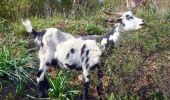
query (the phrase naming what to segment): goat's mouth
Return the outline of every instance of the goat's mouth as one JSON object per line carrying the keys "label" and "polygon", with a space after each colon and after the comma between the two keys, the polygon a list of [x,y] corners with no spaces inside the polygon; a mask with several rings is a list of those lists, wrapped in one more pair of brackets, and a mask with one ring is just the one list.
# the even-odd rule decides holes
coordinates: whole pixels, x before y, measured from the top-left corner
{"label": "goat's mouth", "polygon": [[141,23],[140,26],[144,26],[145,24],[146,23]]}

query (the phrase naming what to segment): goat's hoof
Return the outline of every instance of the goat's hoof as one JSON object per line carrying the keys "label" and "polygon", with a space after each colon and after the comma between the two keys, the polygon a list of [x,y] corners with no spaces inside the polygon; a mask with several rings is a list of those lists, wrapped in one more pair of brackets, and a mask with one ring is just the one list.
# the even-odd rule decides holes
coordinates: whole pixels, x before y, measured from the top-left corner
{"label": "goat's hoof", "polygon": [[81,100],[88,100],[90,99],[84,98]]}
{"label": "goat's hoof", "polygon": [[89,98],[87,97],[83,97],[82,100],[89,100]]}
{"label": "goat's hoof", "polygon": [[44,93],[39,93],[39,97],[42,98],[47,98],[47,95]]}
{"label": "goat's hoof", "polygon": [[99,99],[99,100],[103,100],[101,96]]}
{"label": "goat's hoof", "polygon": [[89,100],[89,98],[84,98],[81,100]]}

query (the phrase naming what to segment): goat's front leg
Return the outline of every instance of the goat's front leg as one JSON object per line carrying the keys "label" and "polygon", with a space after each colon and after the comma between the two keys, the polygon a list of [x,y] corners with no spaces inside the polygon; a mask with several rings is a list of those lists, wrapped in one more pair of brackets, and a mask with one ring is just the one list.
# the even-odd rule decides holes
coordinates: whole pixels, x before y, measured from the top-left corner
{"label": "goat's front leg", "polygon": [[46,71],[47,71],[49,66],[47,66],[46,62],[42,61],[40,61],[40,65],[39,69],[37,73],[37,79],[38,87],[39,97],[44,98],[48,97],[47,96],[46,93],[46,89],[47,91],[49,89],[49,85],[48,81],[45,76]]}
{"label": "goat's front leg", "polygon": [[83,73],[84,81],[83,94],[83,100],[88,100],[89,99],[88,96],[89,98],[88,94],[89,95],[88,91],[89,93],[89,81],[90,75],[89,74],[89,70],[88,66],[83,66]]}
{"label": "goat's front leg", "polygon": [[98,91],[99,100],[102,100],[103,90],[104,92],[103,85],[103,81],[102,83],[103,77],[103,72],[101,68],[101,65],[98,65],[97,68],[97,72],[98,80],[97,93]]}

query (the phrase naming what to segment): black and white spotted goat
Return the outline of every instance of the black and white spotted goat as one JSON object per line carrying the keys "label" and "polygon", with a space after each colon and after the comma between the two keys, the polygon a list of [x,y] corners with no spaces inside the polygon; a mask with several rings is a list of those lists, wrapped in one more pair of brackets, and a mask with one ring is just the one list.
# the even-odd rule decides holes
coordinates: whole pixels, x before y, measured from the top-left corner
{"label": "black and white spotted goat", "polygon": [[[27,32],[29,32],[33,34],[35,38],[35,41],[40,48],[39,49],[39,53],[40,65],[39,70],[37,74],[37,79],[39,87],[39,94],[41,97],[45,97],[45,90],[48,89],[48,83],[45,77],[45,74],[48,69],[50,65],[54,65],[60,68],[74,69],[78,70],[82,70],[84,79],[83,99],[85,100],[88,99],[89,78],[90,74],[89,73],[90,69],[95,68],[97,68],[98,72],[98,75],[99,83],[97,87],[98,95],[101,97],[103,93],[102,82],[102,77],[103,77],[101,69],[102,65],[101,59],[103,55],[102,54],[108,48],[114,48],[117,44],[124,32],[129,31],[141,29],[144,24],[144,21],[134,16],[132,12],[128,11],[129,12],[119,13],[122,16],[115,21],[117,22],[112,30],[106,34],[102,36],[93,35],[83,36],[74,36],[68,33],[63,32],[55,28],[49,28],[41,32],[37,32],[32,28],[31,24],[32,23],[28,20],[23,21],[23,24],[26,28]],[[108,20],[109,23],[112,20]]]}

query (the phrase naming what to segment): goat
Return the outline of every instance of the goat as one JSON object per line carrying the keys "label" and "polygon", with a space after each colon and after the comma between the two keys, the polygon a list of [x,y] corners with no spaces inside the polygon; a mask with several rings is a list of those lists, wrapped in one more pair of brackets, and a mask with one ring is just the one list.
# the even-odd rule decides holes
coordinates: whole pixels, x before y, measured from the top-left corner
{"label": "goat", "polygon": [[[97,68],[98,72],[98,75],[99,83],[97,87],[98,95],[101,97],[103,93],[102,82],[103,75],[101,69],[102,65],[102,61],[101,61],[103,54],[107,48],[113,48],[117,46],[118,42],[120,39],[121,33],[128,31],[136,30],[140,29],[144,25],[144,21],[134,16],[132,12],[128,11],[120,14],[122,16],[116,20],[117,23],[111,31],[106,34],[102,36],[93,35],[85,36],[80,36],[76,37],[70,34],[66,33],[54,28],[51,28],[41,32],[36,32],[32,27],[30,21],[26,20],[27,21],[23,21],[23,24],[26,28],[27,32],[31,32],[35,37],[35,41],[39,46],[40,48],[39,53],[40,65],[39,70],[37,74],[37,80],[39,87],[39,93],[40,97],[45,97],[45,90],[48,89],[48,83],[45,77],[45,74],[48,69],[50,65],[54,65],[60,68],[74,69],[83,71],[84,81],[84,85],[83,100],[87,100],[88,99],[89,77],[89,73],[90,69],[95,68]],[[107,20],[107,22],[112,22],[109,20]]]}

